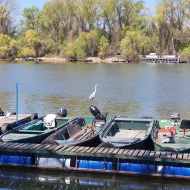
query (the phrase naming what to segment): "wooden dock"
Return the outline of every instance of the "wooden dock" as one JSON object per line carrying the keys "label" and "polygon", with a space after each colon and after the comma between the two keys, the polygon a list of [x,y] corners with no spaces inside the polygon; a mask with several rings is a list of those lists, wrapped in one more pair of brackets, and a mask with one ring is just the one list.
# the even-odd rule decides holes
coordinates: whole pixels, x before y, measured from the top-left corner
{"label": "wooden dock", "polygon": [[5,143],[1,142],[0,145],[0,166],[19,167],[28,167],[52,170],[84,172],[97,173],[101,173],[140,176],[156,177],[169,178],[177,178],[190,179],[190,153],[179,153],[144,150],[123,149],[113,148],[91,147],[77,146],[73,146],[65,147],[61,145],[18,143]]}

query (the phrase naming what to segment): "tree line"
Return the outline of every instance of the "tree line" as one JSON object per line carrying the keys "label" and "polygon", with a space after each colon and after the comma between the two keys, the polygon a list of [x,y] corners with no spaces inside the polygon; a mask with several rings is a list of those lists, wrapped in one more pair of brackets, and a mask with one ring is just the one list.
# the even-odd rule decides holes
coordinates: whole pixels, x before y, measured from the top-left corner
{"label": "tree line", "polygon": [[97,56],[101,58],[112,56],[118,53],[125,54],[129,60],[138,60],[140,56],[154,52],[160,55],[165,54],[173,54],[190,59],[190,0],[160,0],[155,9],[155,13],[151,15],[149,10],[141,0],[51,0],[47,0],[41,11],[38,7],[25,8],[22,14],[22,18],[19,22],[15,20],[15,16],[18,10],[18,2],[15,0],[0,0],[0,58],[33,57],[50,56],[58,56],[68,58],[74,57],[80,59],[87,57],[92,57]]}

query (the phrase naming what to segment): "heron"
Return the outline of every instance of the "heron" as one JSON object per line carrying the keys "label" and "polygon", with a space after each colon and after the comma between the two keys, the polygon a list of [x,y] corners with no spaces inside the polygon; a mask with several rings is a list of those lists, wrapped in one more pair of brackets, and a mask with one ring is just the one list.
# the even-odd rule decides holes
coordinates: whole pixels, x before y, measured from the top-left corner
{"label": "heron", "polygon": [[97,86],[101,84],[96,84],[95,86],[95,90],[89,97],[87,101],[90,101],[91,100],[93,104],[93,99],[94,99],[96,94]]}

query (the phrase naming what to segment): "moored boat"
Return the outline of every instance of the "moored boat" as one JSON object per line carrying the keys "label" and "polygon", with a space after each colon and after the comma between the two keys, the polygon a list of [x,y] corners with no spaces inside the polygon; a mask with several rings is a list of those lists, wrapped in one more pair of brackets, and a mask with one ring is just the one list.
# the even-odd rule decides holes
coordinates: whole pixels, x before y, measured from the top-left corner
{"label": "moored boat", "polygon": [[6,112],[4,112],[0,107],[0,134],[1,134],[13,129],[14,128],[19,126],[25,123],[29,123],[27,122],[34,120],[38,118],[38,114],[37,113],[29,114],[16,114],[15,110],[10,110]]}
{"label": "moored boat", "polygon": [[90,107],[90,111],[92,115],[93,116],[89,116],[79,117],[71,122],[63,128],[60,129],[55,132],[46,138],[42,143],[43,144],[54,144],[68,146],[72,145],[77,146],[85,146],[92,147],[97,146],[100,144],[99,135],[100,132],[106,124],[107,118],[107,113],[104,114],[100,112],[98,108],[92,105]]}
{"label": "moored boat", "polygon": [[63,109],[60,109],[58,115],[54,114],[49,114],[45,116],[26,123],[7,132],[6,132],[0,136],[1,141],[6,142],[28,143],[41,143],[44,139],[57,130],[65,126],[70,121],[74,120],[76,118],[67,117],[67,111],[65,108],[61,108]]}
{"label": "moored boat", "polygon": [[176,113],[175,113],[173,114],[172,114],[170,119],[167,119],[157,120],[156,124],[152,131],[151,135],[152,141],[153,141],[155,150],[163,151],[176,152],[180,152],[180,153],[184,152],[189,153],[190,151],[190,120],[184,119],[180,119],[180,115]]}
{"label": "moored boat", "polygon": [[99,136],[102,143],[98,146],[101,147],[113,147],[129,149],[142,149],[146,150],[152,148],[150,144],[149,143],[151,131],[153,127],[155,122],[153,118],[149,118],[145,119],[145,118],[138,119],[134,119],[118,117],[114,117],[106,126],[101,132]]}

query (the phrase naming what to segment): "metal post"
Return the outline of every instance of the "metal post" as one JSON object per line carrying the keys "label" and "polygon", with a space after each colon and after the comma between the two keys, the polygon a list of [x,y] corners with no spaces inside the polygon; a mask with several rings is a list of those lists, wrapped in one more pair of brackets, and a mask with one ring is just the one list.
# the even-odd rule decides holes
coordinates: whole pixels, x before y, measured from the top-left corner
{"label": "metal post", "polygon": [[18,123],[18,83],[16,83],[16,123]]}

